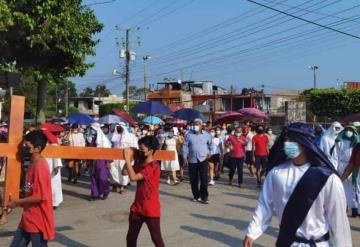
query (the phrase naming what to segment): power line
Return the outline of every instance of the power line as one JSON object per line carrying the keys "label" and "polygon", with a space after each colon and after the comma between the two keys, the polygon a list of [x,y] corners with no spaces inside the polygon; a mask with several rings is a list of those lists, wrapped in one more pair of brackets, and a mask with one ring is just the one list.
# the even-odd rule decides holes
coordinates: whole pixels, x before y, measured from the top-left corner
{"label": "power line", "polygon": [[188,5],[192,3],[193,1],[194,3],[194,0],[190,0],[186,2],[174,9],[162,15],[157,17],[158,18],[153,19],[148,22],[146,22],[141,26],[145,26],[149,25],[154,22],[159,20],[160,19],[169,15]]}
{"label": "power line", "polygon": [[[307,9],[296,7],[294,7],[290,5],[282,3],[278,3],[278,5],[281,5],[287,7],[292,7],[299,10],[305,11],[309,13],[313,13],[318,15],[322,15],[323,16],[336,18],[342,20],[348,20],[350,19],[346,18],[345,18],[335,15],[323,13],[322,12],[312,11]],[[351,21],[353,22],[360,23],[360,22],[354,21],[355,20],[349,20]],[[269,3],[271,3],[271,1],[265,0]]]}
{"label": "power line", "polygon": [[87,6],[90,7],[88,6],[102,5],[112,3],[118,0],[110,0],[108,1],[97,2],[88,4],[84,5]]}
{"label": "power line", "polygon": [[180,0],[174,0],[170,2],[156,12],[151,16],[150,17],[148,16],[144,18],[134,26],[138,27],[142,26],[142,24],[147,22],[149,18],[151,19],[158,15],[160,13],[169,8],[173,5]]}
{"label": "power line", "polygon": [[[169,64],[166,58],[169,58],[174,56],[181,55],[181,59],[182,58],[195,55],[201,51],[208,51],[212,47],[216,47],[221,44],[223,46],[228,43],[242,39],[261,32],[275,26],[279,26],[281,24],[291,21],[291,19],[280,22],[275,22],[284,18],[283,17],[276,19],[272,21],[267,21],[281,14],[277,14],[269,18],[265,18],[259,21],[257,21],[251,24],[245,25],[245,31],[242,27],[233,31],[217,37],[208,41],[204,42],[199,43],[191,47],[172,53],[161,56],[160,59],[163,59],[164,61],[156,63],[157,65],[167,63],[167,67]],[[327,1],[329,0],[323,0],[322,2],[314,4],[308,7],[312,7]],[[325,6],[326,7],[342,0],[338,0]],[[223,52],[223,48],[222,49],[217,52],[212,51],[211,54],[217,53],[219,52]],[[235,47],[243,45],[244,44],[237,44]],[[238,35],[242,35],[238,38],[234,38],[238,36]],[[310,0],[305,3],[313,2]],[[325,8],[322,6],[317,9]],[[265,22],[264,25],[260,23]],[[201,46],[197,48],[198,44]],[[234,47],[232,47],[225,49],[230,49]],[[233,34],[238,33],[240,34]],[[156,62],[156,56],[155,59]]]}
{"label": "power line", "polygon": [[[211,53],[208,53],[204,55],[198,56],[198,54],[196,54],[199,50],[195,49],[191,50],[191,54],[187,55],[186,56],[187,53],[181,55],[181,58],[188,57],[193,55],[197,55],[196,59],[202,58],[203,57],[207,57],[217,53],[223,53],[224,50],[232,49],[234,48],[244,46],[242,45],[252,44],[257,41],[265,39],[284,33],[288,31],[291,31],[297,28],[304,26],[306,24],[302,24],[294,28],[294,27],[289,28],[285,30],[274,33],[270,35],[265,35],[259,38],[255,38],[255,39],[238,44],[235,45],[230,47],[221,47],[223,48],[216,51],[211,51]],[[291,20],[285,20],[285,21],[274,23],[274,21],[272,21],[266,23],[258,26],[257,27],[253,27],[253,25],[258,23],[260,22],[256,22],[246,26],[249,27],[247,30],[252,32],[248,33],[245,31],[241,33],[242,35],[241,37],[232,39],[231,41],[236,41],[261,32],[275,26],[278,27],[280,23],[281,24],[289,21]],[[172,66],[179,62],[180,61],[172,62],[167,62],[166,65],[160,66],[157,67],[167,67]],[[338,0],[339,1],[332,2],[326,5],[326,7],[334,4],[340,1]],[[181,60],[183,64],[184,61],[193,61],[193,59],[188,58],[190,59],[184,60],[179,59]],[[317,8],[320,9],[325,7],[321,6]],[[162,64],[165,62],[160,62],[156,64]],[[225,38],[227,39],[222,39],[222,41],[224,41],[229,38]],[[204,50],[207,51],[211,46]],[[270,26],[265,26],[269,24],[273,24]],[[325,19],[325,17],[321,18],[318,19]],[[267,19],[263,19],[260,23],[265,20]],[[281,20],[281,18],[276,20],[275,21],[280,20]],[[261,28],[263,29],[258,30],[256,29]],[[214,46],[217,46],[215,42]],[[325,0],[321,2],[328,1],[326,0]],[[349,8],[348,10],[354,8]],[[347,11],[343,10],[342,12]],[[314,5],[310,6],[313,7]],[[312,1],[307,1],[310,2]]]}
{"label": "power line", "polygon": [[[215,25],[208,27],[203,30],[190,35],[173,42],[171,42],[163,46],[148,51],[145,53],[152,54],[157,53],[159,50],[159,52],[177,47],[179,45],[183,45],[197,39],[222,29],[222,28],[230,26],[246,19],[249,17],[253,17],[264,11],[264,9],[260,7],[259,7],[255,9],[254,9],[228,19]],[[282,0],[284,1],[279,1],[281,2],[285,2],[289,0]]]}
{"label": "power line", "polygon": [[124,21],[120,21],[121,24],[127,23],[131,20],[137,17],[144,12],[155,5],[157,5],[160,1],[161,0],[156,0],[147,5],[143,8],[137,12],[130,16],[124,19]]}
{"label": "power line", "polygon": [[257,2],[252,0],[246,0],[252,3],[256,4],[263,7],[283,14],[308,23],[311,24],[336,32],[352,37],[358,39],[360,39],[360,36],[355,35],[348,33],[323,25],[310,20],[305,19],[298,16],[293,15],[288,13],[274,8]]}

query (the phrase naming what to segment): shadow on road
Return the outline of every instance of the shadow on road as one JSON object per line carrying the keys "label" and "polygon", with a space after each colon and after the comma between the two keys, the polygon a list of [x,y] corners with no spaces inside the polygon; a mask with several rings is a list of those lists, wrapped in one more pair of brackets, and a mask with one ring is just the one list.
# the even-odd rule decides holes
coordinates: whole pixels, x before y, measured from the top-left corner
{"label": "shadow on road", "polygon": [[[217,241],[230,247],[237,247],[242,245],[243,239],[235,237],[225,234],[221,232],[204,229],[197,228],[189,226],[180,226],[181,230],[187,231],[193,234],[197,234],[203,237]],[[265,246],[254,244],[254,247],[265,247]]]}
{"label": "shadow on road", "polygon": [[[192,216],[196,218],[212,221],[215,221],[224,224],[232,226],[240,230],[245,231],[249,224],[249,222],[241,220],[225,218],[214,216],[209,216],[197,214],[189,214]],[[265,233],[276,238],[278,235],[278,229],[271,226],[269,226],[266,231]]]}
{"label": "shadow on road", "polygon": [[162,191],[158,192],[161,194],[159,195],[162,195],[174,197],[182,199],[189,201],[193,198],[185,196],[184,196],[168,192]]}
{"label": "shadow on road", "polygon": [[247,206],[243,205],[229,204],[225,204],[225,206],[227,206],[231,207],[245,210],[250,212],[253,213],[255,209],[254,207]]}
{"label": "shadow on road", "polygon": [[252,200],[258,200],[258,196],[256,195],[250,195],[239,193],[223,192],[223,194],[232,196],[236,196]]}

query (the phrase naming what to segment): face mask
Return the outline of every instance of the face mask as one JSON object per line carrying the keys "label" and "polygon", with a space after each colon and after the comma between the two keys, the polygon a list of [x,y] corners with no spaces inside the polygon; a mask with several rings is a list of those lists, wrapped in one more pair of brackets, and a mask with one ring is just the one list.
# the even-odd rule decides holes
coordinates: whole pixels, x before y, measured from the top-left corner
{"label": "face mask", "polygon": [[173,138],[174,137],[174,133],[168,133],[168,136],[169,138]]}
{"label": "face mask", "polygon": [[211,136],[214,137],[215,136],[215,132],[210,132]]}
{"label": "face mask", "polygon": [[234,135],[235,133],[235,131],[231,131],[231,134]]}
{"label": "face mask", "polygon": [[141,132],[136,132],[136,136],[139,136],[137,137],[141,136]]}
{"label": "face mask", "polygon": [[217,136],[218,135],[221,135],[221,131],[217,130],[219,131],[216,131]]}
{"label": "face mask", "polygon": [[263,132],[263,129],[258,129],[258,133],[261,134],[263,134],[264,130]]}
{"label": "face mask", "polygon": [[299,156],[301,152],[299,144],[295,142],[284,142],[284,151],[287,156],[291,159],[295,158]]}
{"label": "face mask", "polygon": [[200,128],[197,124],[196,126],[195,124],[194,129],[195,132],[199,132],[200,130]]}
{"label": "face mask", "polygon": [[272,135],[273,132],[271,130],[267,132],[269,133],[267,134]]}
{"label": "face mask", "polygon": [[348,130],[348,131],[345,132],[345,134],[347,138],[351,138],[354,134],[353,132]]}
{"label": "face mask", "polygon": [[239,136],[240,138],[241,134],[240,132],[236,132],[235,134],[238,138]]}
{"label": "face mask", "polygon": [[149,132],[147,130],[143,130],[142,133],[144,135],[145,135]]}

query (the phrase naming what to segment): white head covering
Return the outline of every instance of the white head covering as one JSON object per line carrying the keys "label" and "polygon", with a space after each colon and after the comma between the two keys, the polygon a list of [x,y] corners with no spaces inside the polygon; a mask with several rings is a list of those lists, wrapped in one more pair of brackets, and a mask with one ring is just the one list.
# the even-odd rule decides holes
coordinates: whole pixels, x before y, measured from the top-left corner
{"label": "white head covering", "polygon": [[96,130],[97,134],[96,142],[97,146],[97,147],[102,148],[111,148],[111,143],[107,136],[105,135],[101,128],[101,126],[100,124],[95,122],[91,124],[91,127]]}
{"label": "white head covering", "polygon": [[[342,125],[338,122],[333,122],[331,125],[325,132],[321,139],[320,144],[320,149],[327,155],[330,160],[331,156],[330,152],[335,143],[335,139],[337,138],[338,133],[339,133],[344,129]],[[335,128],[340,128],[340,131],[336,132]]]}
{"label": "white head covering", "polygon": [[[126,124],[121,122],[115,126],[115,130],[114,132],[111,140],[115,147],[122,148],[134,147],[136,148],[138,147],[137,143],[137,139],[136,136],[128,131],[128,127]],[[123,132],[122,134],[118,132],[117,131],[117,126],[121,126],[123,128]]]}

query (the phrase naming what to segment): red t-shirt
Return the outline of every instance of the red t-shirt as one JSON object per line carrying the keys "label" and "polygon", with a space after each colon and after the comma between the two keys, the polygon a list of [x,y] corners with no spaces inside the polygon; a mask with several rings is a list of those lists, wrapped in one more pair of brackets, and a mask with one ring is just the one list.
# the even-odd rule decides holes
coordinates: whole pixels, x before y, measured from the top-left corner
{"label": "red t-shirt", "polygon": [[247,143],[246,137],[242,135],[239,137],[238,137],[234,135],[230,135],[228,138],[227,142],[232,145],[233,148],[231,149],[230,154],[229,152],[230,157],[237,158],[243,158],[245,155],[245,147]]}
{"label": "red t-shirt", "polygon": [[144,165],[134,165],[134,171],[137,173],[141,173],[144,178],[137,182],[137,188],[134,202],[131,207],[131,212],[139,214],[144,216],[151,217],[160,217],[160,204],[159,193],[160,171],[160,167],[157,161],[152,162]]}
{"label": "red t-shirt", "polygon": [[267,136],[265,134],[261,135],[258,134],[254,136],[252,140],[253,141],[253,145],[255,145],[255,150],[254,154],[257,156],[267,156],[268,154],[268,144],[269,140]]}
{"label": "red t-shirt", "polygon": [[49,167],[45,159],[41,159],[30,166],[26,175],[25,184],[25,197],[33,197],[42,201],[36,205],[24,206],[22,217],[19,227],[27,232],[32,233],[42,233],[44,240],[51,240],[55,239],[54,213],[53,209],[52,200],[51,177],[50,174]]}

